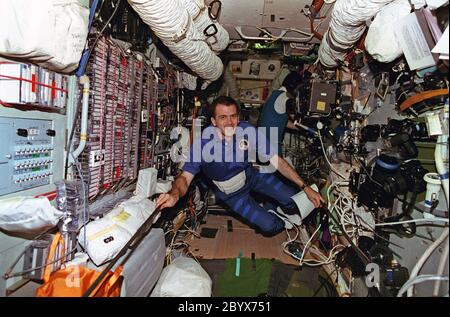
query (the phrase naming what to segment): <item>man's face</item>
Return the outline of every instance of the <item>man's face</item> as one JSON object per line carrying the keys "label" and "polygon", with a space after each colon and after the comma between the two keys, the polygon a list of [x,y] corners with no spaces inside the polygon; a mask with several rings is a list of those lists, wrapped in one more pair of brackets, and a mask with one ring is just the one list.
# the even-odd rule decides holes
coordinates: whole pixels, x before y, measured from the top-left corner
{"label": "man's face", "polygon": [[218,104],[215,110],[215,116],[211,120],[214,126],[218,128],[223,137],[230,137],[234,135],[237,126],[239,122],[239,115],[237,111],[237,106],[229,106]]}

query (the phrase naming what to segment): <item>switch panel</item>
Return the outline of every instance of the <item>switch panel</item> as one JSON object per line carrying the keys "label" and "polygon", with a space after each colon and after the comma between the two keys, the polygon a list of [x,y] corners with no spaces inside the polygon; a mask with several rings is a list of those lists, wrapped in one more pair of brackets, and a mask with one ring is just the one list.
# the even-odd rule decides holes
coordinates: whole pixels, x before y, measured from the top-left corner
{"label": "switch panel", "polygon": [[0,196],[44,185],[50,184],[52,180],[53,170],[53,163],[54,137],[48,133],[49,130],[54,131],[52,120],[46,120],[15,118],[0,117],[0,169],[1,173],[0,182]]}

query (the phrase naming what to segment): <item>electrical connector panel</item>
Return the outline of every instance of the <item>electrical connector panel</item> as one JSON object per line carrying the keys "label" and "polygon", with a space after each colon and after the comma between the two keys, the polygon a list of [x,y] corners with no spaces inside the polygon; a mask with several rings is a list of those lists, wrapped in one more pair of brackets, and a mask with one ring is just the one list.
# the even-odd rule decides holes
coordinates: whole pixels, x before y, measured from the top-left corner
{"label": "electrical connector panel", "polygon": [[52,183],[53,167],[54,156],[53,158],[54,144],[53,139],[55,132],[52,120],[41,120],[0,117],[0,130],[3,137],[0,143],[1,147],[0,154],[0,172],[2,176],[0,183],[0,195],[4,195]]}

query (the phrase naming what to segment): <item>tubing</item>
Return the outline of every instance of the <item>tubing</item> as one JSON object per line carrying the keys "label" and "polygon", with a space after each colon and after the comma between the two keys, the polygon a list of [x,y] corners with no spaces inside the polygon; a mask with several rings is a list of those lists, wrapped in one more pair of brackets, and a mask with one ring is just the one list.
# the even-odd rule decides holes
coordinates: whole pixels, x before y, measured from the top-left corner
{"label": "tubing", "polygon": [[87,130],[88,114],[89,96],[89,92],[90,86],[89,77],[85,75],[80,77],[80,83],[83,84],[82,104],[81,125],[80,138],[80,142],[77,148],[70,157],[71,162],[74,162],[77,157],[81,154],[85,147],[87,139]]}
{"label": "tubing", "polygon": [[[443,252],[439,263],[437,274],[439,276],[443,275],[444,269],[445,269],[445,265],[448,259],[449,251],[449,241],[447,238],[447,242]],[[441,282],[441,280],[437,280],[434,287],[433,294],[435,297],[439,295],[439,291]]]}
{"label": "tubing", "polygon": [[386,5],[394,0],[337,0],[334,6],[328,31],[324,35],[319,50],[319,60],[324,67],[331,68],[338,67],[338,63],[343,61],[348,50],[360,39],[366,28],[366,21],[372,17]]}
{"label": "tubing", "polygon": [[441,181],[442,186],[444,190],[447,206],[449,209],[449,188],[448,167],[446,166],[446,162],[448,165],[448,152],[447,143],[448,135],[442,135],[438,137],[435,150],[435,162],[438,174],[440,175]]}
{"label": "tubing", "polygon": [[[230,39],[228,32],[224,29],[222,25],[214,21],[210,18],[208,13],[208,9],[203,0],[182,0],[188,11],[193,21],[196,28],[199,32],[202,40],[206,41],[211,48],[214,52],[218,53],[222,51],[227,48]],[[217,30],[216,34],[208,37],[203,32],[208,29],[208,33],[212,31],[207,28],[209,28],[212,23]]]}
{"label": "tubing", "polygon": [[[429,258],[435,249],[447,238],[448,238],[449,233],[449,229],[448,227],[442,232],[441,236],[430,245],[423,254],[414,267],[411,272],[409,280],[407,283],[417,277],[418,274],[428,258]],[[411,286],[407,291],[408,297],[410,297],[413,295],[414,287],[415,286]]]}
{"label": "tubing", "polygon": [[142,19],[154,32],[169,49],[199,76],[209,81],[213,81],[218,79],[222,75],[223,67],[222,61],[212,52],[207,43],[200,41],[201,36],[196,27],[193,27],[193,22],[188,11],[184,6],[181,0],[128,0],[129,3]]}

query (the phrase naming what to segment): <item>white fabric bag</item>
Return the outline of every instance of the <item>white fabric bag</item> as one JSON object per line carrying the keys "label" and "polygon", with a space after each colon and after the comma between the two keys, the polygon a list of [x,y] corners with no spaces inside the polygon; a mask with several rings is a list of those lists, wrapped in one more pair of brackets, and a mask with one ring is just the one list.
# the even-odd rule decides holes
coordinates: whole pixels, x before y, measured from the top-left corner
{"label": "white fabric bag", "polygon": [[397,21],[410,13],[411,7],[408,0],[399,0],[386,5],[376,16],[369,28],[365,41],[365,47],[369,54],[375,59],[380,62],[389,63],[402,55],[403,51],[395,37],[394,30]]}
{"label": "white fabric bag", "polygon": [[[78,241],[83,247],[86,245],[86,251],[93,262],[98,266],[114,258],[148,218],[155,210],[155,202],[145,198],[137,196],[134,196],[126,201],[121,203],[102,218],[91,222],[86,225],[86,234],[83,227],[78,234]],[[87,240],[85,244],[84,238],[85,234]]]}
{"label": "white fabric bag", "polygon": [[0,0],[0,56],[18,59],[40,65],[51,70],[63,73],[69,73],[75,70],[78,66],[85,44],[88,32],[89,9],[80,5],[78,0]]}
{"label": "white fabric bag", "polygon": [[[133,236],[130,232],[117,225],[117,221],[121,219],[126,219],[127,217],[123,212],[123,207],[116,207],[103,218],[88,223],[85,227],[81,228],[78,237],[78,241],[81,246],[86,246],[86,251],[93,262],[98,266],[99,266],[115,257],[121,249],[129,240]],[[85,234],[87,242],[84,240]]]}
{"label": "white fabric bag", "polygon": [[165,267],[153,291],[150,296],[153,297],[211,297],[212,281],[208,274],[203,269],[198,262],[191,258],[180,256],[174,260],[171,264]]}
{"label": "white fabric bag", "polygon": [[12,197],[0,200],[0,228],[6,231],[17,233],[29,234],[42,232],[56,225],[63,214],[63,213],[51,205],[47,197]]}

